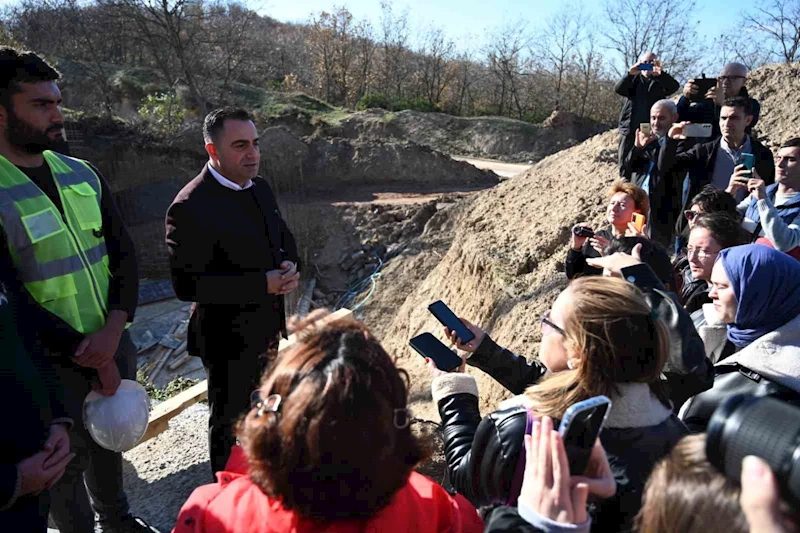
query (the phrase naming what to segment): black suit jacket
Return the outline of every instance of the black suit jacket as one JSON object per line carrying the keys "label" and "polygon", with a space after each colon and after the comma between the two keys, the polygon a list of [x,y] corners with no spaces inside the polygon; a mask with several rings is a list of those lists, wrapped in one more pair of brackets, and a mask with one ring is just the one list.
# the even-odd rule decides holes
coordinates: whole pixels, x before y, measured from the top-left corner
{"label": "black suit jacket", "polygon": [[[658,174],[674,173],[678,175],[683,175],[688,172],[690,180],[689,191],[684,204],[679,212],[675,231],[680,234],[688,224],[682,212],[688,208],[692,198],[705,186],[711,183],[716,159],[721,142],[721,138],[702,144],[696,144],[686,151],[677,153],[680,142],[668,138],[660,152],[658,162]],[[755,169],[768,186],[774,182],[775,170],[772,152],[751,136],[752,151],[755,158]]]}
{"label": "black suit jacket", "polygon": [[217,182],[206,168],[180,191],[169,208],[166,217],[166,239],[169,249],[173,285],[179,300],[196,302],[191,317],[189,331],[189,352],[205,359],[226,359],[263,353],[276,341],[279,332],[285,335],[284,296],[267,294],[266,272],[278,268],[282,260],[298,261],[297,247],[293,236],[281,216],[274,196],[267,182],[260,178],[254,178],[253,193],[264,217],[265,226],[255,225],[243,215],[237,195],[251,193],[227,189]]}
{"label": "black suit jacket", "polygon": [[641,149],[634,146],[625,163],[626,171],[631,176],[631,180],[637,187],[643,187],[650,165],[654,165],[650,178],[650,215],[651,238],[669,248],[673,243],[674,227],[682,206],[682,188],[685,172],[673,171],[663,173],[659,171],[658,164],[661,147],[658,142],[653,142]]}

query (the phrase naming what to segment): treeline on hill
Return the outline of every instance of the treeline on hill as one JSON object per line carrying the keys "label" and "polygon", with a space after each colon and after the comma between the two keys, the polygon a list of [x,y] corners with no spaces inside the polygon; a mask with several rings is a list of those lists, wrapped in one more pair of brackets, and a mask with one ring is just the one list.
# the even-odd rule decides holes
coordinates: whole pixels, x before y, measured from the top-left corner
{"label": "treeline on hill", "polygon": [[[74,90],[67,92],[67,105],[78,109],[113,113],[124,103],[140,114],[159,113],[171,124],[180,123],[188,109],[201,116],[213,106],[235,102],[268,108],[267,92],[306,93],[332,104],[353,109],[380,107],[395,110],[441,111],[460,116],[497,115],[539,123],[556,108],[606,123],[614,123],[620,103],[613,91],[613,82],[645,49],[658,51],[666,68],[680,79],[696,74],[704,50],[690,15],[697,9],[694,0],[605,0],[600,22],[578,3],[565,3],[556,14],[534,27],[523,21],[488,31],[480,47],[460,46],[436,26],[411,28],[407,12],[398,12],[388,0],[381,1],[381,18],[376,24],[355,18],[344,6],[312,14],[306,24],[281,23],[230,0],[24,0],[3,12],[1,40],[32,49],[56,61]],[[800,33],[793,24],[800,12],[798,0],[774,0],[755,11],[745,26],[754,39],[716,39],[712,48],[716,63],[739,58],[752,67],[775,59],[796,60]]]}

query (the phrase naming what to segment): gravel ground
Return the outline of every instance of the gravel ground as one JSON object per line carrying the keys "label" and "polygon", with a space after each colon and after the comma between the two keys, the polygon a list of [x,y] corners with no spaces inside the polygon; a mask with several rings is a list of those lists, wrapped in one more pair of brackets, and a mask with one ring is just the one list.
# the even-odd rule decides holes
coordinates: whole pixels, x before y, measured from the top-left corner
{"label": "gravel ground", "polygon": [[174,526],[179,510],[194,489],[213,480],[210,467],[207,434],[209,406],[202,404],[195,404],[170,421],[169,427],[165,432],[128,452],[124,453],[124,483],[131,507],[131,511],[164,533],[169,532]]}

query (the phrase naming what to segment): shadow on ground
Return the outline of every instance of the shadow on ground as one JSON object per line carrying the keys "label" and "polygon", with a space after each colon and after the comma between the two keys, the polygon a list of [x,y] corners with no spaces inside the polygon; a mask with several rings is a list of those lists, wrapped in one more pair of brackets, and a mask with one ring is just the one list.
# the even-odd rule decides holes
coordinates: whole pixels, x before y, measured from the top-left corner
{"label": "shadow on ground", "polygon": [[138,477],[134,467],[128,460],[124,460],[123,469],[126,483],[125,487],[131,506],[132,513],[144,519],[147,523],[165,533],[170,532],[174,526],[180,509],[195,488],[212,482],[210,462],[195,464],[156,480],[148,482]]}

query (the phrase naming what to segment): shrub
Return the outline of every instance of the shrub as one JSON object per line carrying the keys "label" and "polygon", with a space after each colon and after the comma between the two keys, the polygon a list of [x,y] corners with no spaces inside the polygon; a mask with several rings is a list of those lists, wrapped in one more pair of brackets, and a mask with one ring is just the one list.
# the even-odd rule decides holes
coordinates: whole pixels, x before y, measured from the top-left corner
{"label": "shrub", "polygon": [[185,109],[174,92],[170,91],[165,93],[149,94],[144,98],[138,112],[140,116],[154,130],[159,133],[165,134],[174,133],[179,129],[183,122]]}
{"label": "shrub", "polygon": [[388,100],[382,93],[367,93],[361,97],[356,106],[357,110],[362,111],[371,108],[376,108],[389,109],[390,105]]}

